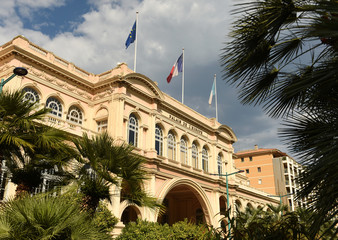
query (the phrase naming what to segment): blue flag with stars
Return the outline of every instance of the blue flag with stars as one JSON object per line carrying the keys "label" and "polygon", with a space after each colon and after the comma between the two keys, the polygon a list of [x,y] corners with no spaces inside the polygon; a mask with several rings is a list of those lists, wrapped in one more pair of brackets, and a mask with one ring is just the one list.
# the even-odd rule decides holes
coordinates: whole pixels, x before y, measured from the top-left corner
{"label": "blue flag with stars", "polygon": [[136,20],[135,22],[126,41],[125,45],[127,50],[127,48],[128,48],[130,44],[134,42],[136,38]]}

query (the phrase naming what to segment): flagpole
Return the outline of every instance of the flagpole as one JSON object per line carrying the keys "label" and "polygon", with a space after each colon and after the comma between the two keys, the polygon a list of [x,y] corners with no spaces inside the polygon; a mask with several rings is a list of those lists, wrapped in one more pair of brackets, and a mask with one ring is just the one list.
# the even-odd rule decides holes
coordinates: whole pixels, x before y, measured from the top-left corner
{"label": "flagpole", "polygon": [[216,115],[216,121],[218,121],[218,114],[217,99],[217,93],[216,78],[216,74],[214,74],[214,78],[215,90],[215,101]]}
{"label": "flagpole", "polygon": [[135,47],[134,62],[134,72],[136,72],[136,67],[137,51],[137,43],[138,39],[137,34],[139,29],[138,28],[138,12],[136,12],[136,25],[135,30],[136,28],[135,39]]}
{"label": "flagpole", "polygon": [[182,48],[182,59],[183,57],[182,62],[182,104],[184,104],[184,48]]}

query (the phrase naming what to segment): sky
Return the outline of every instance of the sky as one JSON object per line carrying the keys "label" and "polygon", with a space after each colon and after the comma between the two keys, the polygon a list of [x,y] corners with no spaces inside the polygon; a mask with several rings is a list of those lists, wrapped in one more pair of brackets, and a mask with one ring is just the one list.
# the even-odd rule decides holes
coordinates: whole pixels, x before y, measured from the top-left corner
{"label": "sky", "polygon": [[181,74],[173,79],[169,85],[166,80],[172,66],[184,49],[184,80],[185,84],[184,99],[184,104],[207,117],[215,117],[215,100],[210,107],[208,101],[215,73],[217,81],[218,121],[232,128],[239,141],[234,144],[235,151],[253,149],[255,144],[260,148],[276,148],[288,153],[287,148],[278,137],[278,128],[282,127],[279,120],[269,118],[259,106],[243,106],[238,98],[238,89],[230,85],[222,77],[222,69],[220,65],[220,55],[226,42],[230,40],[229,33],[235,17],[231,14],[231,10],[240,0],[111,0],[1,0],[2,10],[0,14],[0,46],[18,35],[22,35],[30,41],[85,70],[97,74],[110,70],[122,62],[127,63],[130,68],[134,69],[134,50],[135,44],[131,44],[127,50],[125,46],[125,42],[136,18],[136,12],[138,12],[137,45],[137,72],[145,75],[157,83],[160,89],[181,102],[182,88]]}

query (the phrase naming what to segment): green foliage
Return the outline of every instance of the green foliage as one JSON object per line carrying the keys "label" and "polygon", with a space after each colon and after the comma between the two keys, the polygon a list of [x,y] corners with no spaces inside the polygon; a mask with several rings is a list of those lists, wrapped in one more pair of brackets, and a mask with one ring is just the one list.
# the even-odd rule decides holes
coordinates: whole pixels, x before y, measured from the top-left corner
{"label": "green foliage", "polygon": [[7,202],[1,206],[0,213],[0,239],[12,240],[35,239],[46,239],[59,240],[76,239],[80,240],[85,239],[111,239],[104,229],[98,228],[87,213],[82,211],[75,203],[75,205],[66,198],[60,197],[36,196],[32,197],[27,197]]}
{"label": "green foliage", "polygon": [[[105,191],[110,184],[116,185],[120,185],[122,190],[121,196],[122,200],[126,200],[139,206],[144,206],[152,208],[161,207],[161,205],[157,203],[156,199],[148,195],[144,190],[143,185],[143,181],[147,179],[147,172],[143,166],[145,159],[131,152],[135,149],[131,145],[125,144],[118,144],[106,133],[92,137],[91,139],[85,133],[82,138],[74,139],[74,143],[79,153],[77,160],[83,164],[82,169],[80,169],[80,180],[81,184],[80,189],[87,196],[92,199],[96,198],[109,200],[109,191]],[[96,176],[85,176],[89,174],[85,168],[88,168],[89,166],[94,172]]]}
{"label": "green foliage", "polygon": [[78,187],[79,186],[73,185],[72,186],[68,186],[68,190],[67,188],[63,189],[64,191],[62,198],[64,199],[71,204],[77,206],[88,213],[91,217],[94,224],[95,225],[100,229],[108,233],[110,233],[118,222],[118,218],[116,218],[108,208],[106,203],[103,201],[99,202],[97,207],[94,212],[90,210],[83,206],[83,199],[86,195],[82,193],[77,191]]}
{"label": "green foliage", "polygon": [[168,224],[161,225],[155,222],[150,222],[139,220],[136,221],[138,222],[132,222],[128,223],[122,231],[122,233],[118,236],[116,240],[132,240],[136,239],[141,240],[165,240],[170,239],[171,235],[172,235],[172,231],[169,226]]}
{"label": "green foliage", "polygon": [[304,198],[311,195],[311,208],[317,213],[310,230],[313,239],[324,223],[334,219],[332,227],[338,224],[337,216],[338,212],[338,183],[337,179],[338,167],[338,67],[338,5],[337,0],[260,0],[240,4],[234,13],[239,15],[233,23],[231,34],[232,39],[228,42],[223,50],[221,61],[224,68],[224,79],[234,86],[238,87],[240,92],[239,96],[243,104],[262,105],[267,114],[274,118],[283,117],[285,128],[279,131],[282,138],[289,148],[302,162],[306,167],[299,180],[302,188],[297,197]]}
{"label": "green foliage", "polygon": [[132,240],[136,239],[141,240],[192,240],[196,239],[203,240],[209,240],[218,239],[214,231],[206,226],[200,225],[196,225],[185,220],[174,224],[171,227],[167,224],[162,225],[156,222],[150,222],[139,220],[136,222],[132,222],[128,223],[124,229],[122,230],[122,234],[118,236],[117,240]]}
{"label": "green foliage", "polygon": [[282,205],[276,206],[269,205],[269,211],[264,211],[261,209],[246,208],[244,212],[237,211],[236,217],[231,219],[231,235],[233,239],[250,240],[288,240],[286,239],[301,240],[326,239],[335,239],[334,229],[330,229],[330,224],[321,226],[321,229],[318,234],[314,237],[311,236],[311,226],[315,213],[308,210],[302,209],[292,212],[287,211],[287,207]]}
{"label": "green foliage", "polygon": [[95,212],[92,219],[93,219],[93,222],[98,228],[103,230],[107,232],[107,233],[111,232],[117,223],[118,223],[119,219],[115,217],[107,207],[105,203],[101,202],[100,202],[98,207]]}
{"label": "green foliage", "polygon": [[20,186],[19,190],[25,192],[31,192],[33,188],[38,186],[42,182],[41,177],[41,171],[54,168],[56,166],[58,170],[55,174],[61,177],[53,179],[58,184],[64,183],[65,177],[70,176],[63,171],[63,167],[69,164],[69,160],[73,158],[75,153],[69,145],[65,142],[70,137],[64,132],[55,128],[41,124],[49,110],[47,109],[38,109],[36,104],[24,100],[24,94],[19,90],[14,92],[2,92],[0,95],[0,154],[6,161],[6,165],[10,170],[12,177],[12,181]]}

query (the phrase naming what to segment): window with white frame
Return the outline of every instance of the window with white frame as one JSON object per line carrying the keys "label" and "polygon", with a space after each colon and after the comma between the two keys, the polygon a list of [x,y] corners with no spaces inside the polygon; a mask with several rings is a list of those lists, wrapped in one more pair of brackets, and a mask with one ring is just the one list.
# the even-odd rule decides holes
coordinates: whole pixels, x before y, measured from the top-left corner
{"label": "window with white frame", "polygon": [[157,152],[157,155],[163,156],[163,132],[160,126],[156,124],[155,129],[155,148]]}
{"label": "window with white frame", "polygon": [[58,117],[62,117],[62,105],[59,100],[53,97],[49,97],[46,102],[46,108],[52,109],[50,113]]}
{"label": "window with white frame", "polygon": [[100,120],[102,121],[97,121],[97,130],[99,133],[103,133],[103,132],[107,131],[107,127],[108,123],[107,125],[108,121],[106,120]]}
{"label": "window with white frame", "polygon": [[218,173],[218,174],[222,174],[222,158],[221,154],[218,154],[217,159]]}
{"label": "window with white frame", "polygon": [[39,95],[35,89],[29,87],[25,87],[22,91],[24,92],[24,100],[27,101],[31,102],[32,103],[37,103],[41,100],[40,99]]}
{"label": "window with white frame", "polygon": [[187,144],[184,138],[181,138],[180,143],[180,157],[181,163],[188,165],[186,164],[188,164],[187,161]]}
{"label": "window with white frame", "polygon": [[208,153],[208,152],[206,148],[204,147],[203,146],[202,153],[202,169],[206,172],[208,172],[208,159],[209,161],[208,156],[209,158]]}
{"label": "window with white frame", "polygon": [[83,119],[83,115],[81,110],[77,107],[76,106],[72,106],[72,108],[71,106],[68,112],[67,119],[68,120],[75,123],[80,124],[82,124]]}
{"label": "window with white frame", "polygon": [[128,143],[136,147],[138,146],[137,141],[138,143],[138,121],[134,114],[132,114],[129,116],[128,129]]}
{"label": "window with white frame", "polygon": [[198,150],[196,144],[193,143],[192,146],[191,150],[192,162],[194,168],[198,169],[199,166],[198,161]]}
{"label": "window with white frame", "polygon": [[167,151],[168,157],[169,159],[176,160],[176,145],[175,138],[172,132],[169,132],[167,139],[167,145],[168,149]]}

